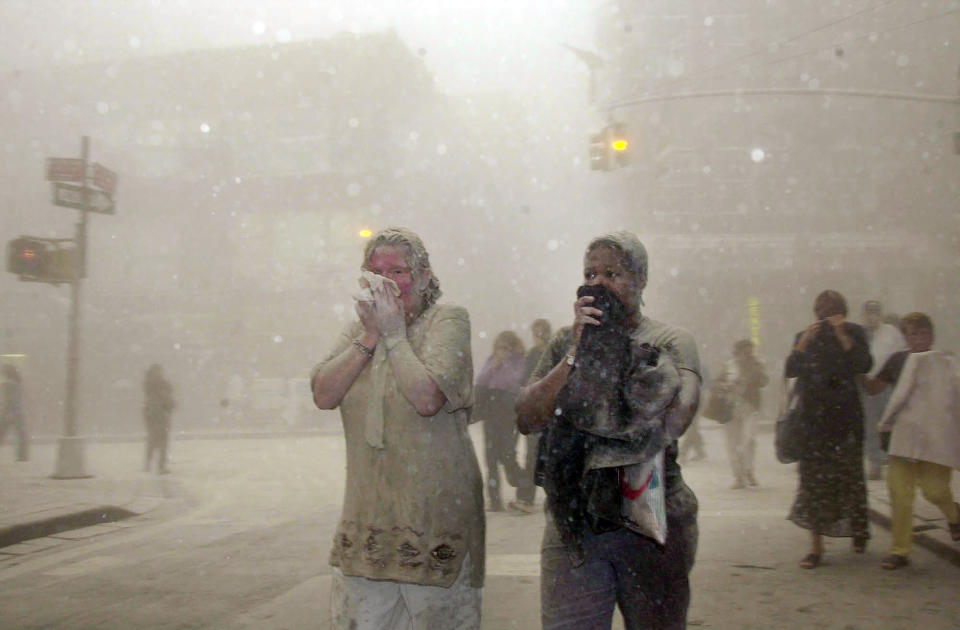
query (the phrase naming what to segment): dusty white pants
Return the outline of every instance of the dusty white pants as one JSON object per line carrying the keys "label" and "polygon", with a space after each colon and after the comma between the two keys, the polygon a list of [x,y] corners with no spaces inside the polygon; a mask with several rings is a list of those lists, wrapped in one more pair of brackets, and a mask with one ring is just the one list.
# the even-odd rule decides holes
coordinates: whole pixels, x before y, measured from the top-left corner
{"label": "dusty white pants", "polygon": [[738,400],[734,404],[733,417],[724,427],[726,435],[727,451],[732,472],[735,480],[743,482],[749,476],[753,474],[755,449],[755,438],[759,417],[759,413],[748,403]]}
{"label": "dusty white pants", "polygon": [[482,588],[470,587],[470,556],[466,555],[460,573],[450,588],[376,580],[344,575],[338,568],[334,568],[331,591],[331,610],[334,630],[480,630]]}

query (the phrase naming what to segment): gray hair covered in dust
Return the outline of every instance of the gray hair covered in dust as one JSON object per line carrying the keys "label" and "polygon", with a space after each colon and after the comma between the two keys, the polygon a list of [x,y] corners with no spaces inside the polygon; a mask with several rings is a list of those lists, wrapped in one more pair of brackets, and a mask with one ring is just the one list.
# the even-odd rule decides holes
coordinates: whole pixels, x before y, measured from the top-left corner
{"label": "gray hair covered in dust", "polygon": [[618,252],[625,267],[636,275],[647,278],[648,268],[647,252],[641,241],[632,233],[625,231],[619,231],[595,237],[588,245],[585,256],[598,247],[610,247]]}
{"label": "gray hair covered in dust", "polygon": [[365,247],[362,268],[366,269],[369,264],[370,258],[378,247],[385,246],[396,246],[403,247],[406,251],[406,263],[410,267],[415,286],[419,286],[426,272],[430,272],[431,277],[427,284],[420,292],[423,302],[424,311],[435,303],[442,294],[436,274],[431,271],[429,256],[423,243],[419,236],[410,230],[402,227],[391,227],[380,231],[371,238]]}
{"label": "gray hair covered in dust", "polygon": [[[585,254],[585,259],[595,249],[602,247],[608,247],[617,252],[623,265],[635,275],[644,279],[648,278],[648,259],[645,247],[635,234],[627,231],[621,230],[596,237],[589,242]],[[639,303],[643,303],[641,295]]]}

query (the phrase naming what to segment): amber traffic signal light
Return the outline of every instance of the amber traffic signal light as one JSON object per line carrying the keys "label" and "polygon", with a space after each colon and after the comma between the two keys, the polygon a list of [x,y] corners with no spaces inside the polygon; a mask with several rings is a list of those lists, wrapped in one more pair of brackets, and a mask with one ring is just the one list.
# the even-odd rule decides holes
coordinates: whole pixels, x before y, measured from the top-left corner
{"label": "amber traffic signal light", "polygon": [[601,170],[608,171],[623,167],[629,164],[629,160],[631,145],[626,126],[622,123],[614,123],[607,126],[600,132],[591,136],[590,147],[590,165],[592,170]]}

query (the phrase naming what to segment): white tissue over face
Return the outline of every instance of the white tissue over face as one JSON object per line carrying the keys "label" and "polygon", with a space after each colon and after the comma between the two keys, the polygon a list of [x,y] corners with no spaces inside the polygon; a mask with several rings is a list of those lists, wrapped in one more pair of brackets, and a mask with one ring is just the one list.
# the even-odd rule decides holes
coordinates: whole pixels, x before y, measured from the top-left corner
{"label": "white tissue over face", "polygon": [[385,286],[391,293],[394,297],[399,297],[401,293],[400,289],[394,281],[388,278],[373,273],[369,271],[363,271],[358,281],[361,288],[360,292],[353,296],[355,300],[365,302],[370,302],[374,301],[373,291]]}

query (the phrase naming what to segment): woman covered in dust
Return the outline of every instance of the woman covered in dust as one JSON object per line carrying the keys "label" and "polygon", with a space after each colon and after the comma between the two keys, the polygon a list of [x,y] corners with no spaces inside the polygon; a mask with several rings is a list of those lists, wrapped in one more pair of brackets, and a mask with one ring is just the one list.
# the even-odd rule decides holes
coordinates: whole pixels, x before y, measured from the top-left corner
{"label": "woman covered in dust", "polygon": [[404,228],[389,228],[372,237],[364,250],[362,285],[356,308],[359,319],[346,327],[328,357],[314,369],[311,383],[314,401],[320,409],[340,408],[346,441],[347,467],[343,510],[329,560],[334,569],[331,605],[335,628],[365,630],[400,628],[479,630],[484,564],[484,518],[481,474],[467,429],[472,398],[473,375],[468,312],[459,306],[436,304],[441,291],[420,237]]}
{"label": "woman covered in dust", "polygon": [[[595,238],[588,244],[583,261],[583,279],[574,308],[574,324],[556,332],[516,403],[518,429],[525,434],[542,431],[536,480],[547,492],[547,519],[541,549],[541,619],[544,630],[609,630],[618,606],[627,630],[685,628],[690,595],[689,573],[693,566],[698,537],[696,497],[683,480],[677,458],[676,438],[682,435],[695,415],[700,394],[700,362],[694,337],[683,328],[648,318],[641,310],[648,274],[647,251],[635,234],[621,231]],[[624,507],[625,497],[653,496],[659,487],[665,496],[666,539],[660,541],[631,519]],[[651,476],[630,483],[630,471],[661,454],[664,465],[662,479]],[[598,441],[607,419],[616,419],[624,439]],[[602,468],[583,464],[594,461],[604,464]]]}
{"label": "woman covered in dust", "polygon": [[798,462],[799,484],[795,501],[788,517],[797,525],[810,531],[812,549],[801,561],[800,566],[811,570],[819,565],[824,551],[822,536],[851,537],[854,552],[864,553],[869,536],[866,487],[862,455],[864,419],[856,378],[870,370],[872,363],[865,331],[861,326],[845,321],[847,310],[846,301],[840,293],[828,289],[818,295],[814,303],[815,321],[795,337],[794,346],[785,363],[785,378],[795,378],[803,427],[800,458]]}

